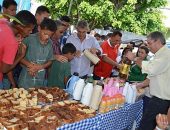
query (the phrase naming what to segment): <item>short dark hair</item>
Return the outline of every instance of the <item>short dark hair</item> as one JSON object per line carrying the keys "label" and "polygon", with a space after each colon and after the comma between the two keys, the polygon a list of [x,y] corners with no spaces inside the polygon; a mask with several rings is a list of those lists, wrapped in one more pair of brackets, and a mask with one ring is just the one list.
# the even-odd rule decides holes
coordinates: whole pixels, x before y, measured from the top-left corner
{"label": "short dark hair", "polygon": [[49,30],[53,32],[55,32],[57,27],[56,28],[56,24],[54,20],[48,18],[44,18],[40,25],[41,29],[45,29]]}
{"label": "short dark hair", "polygon": [[107,36],[105,35],[101,35],[101,40],[107,40]]}
{"label": "short dark hair", "polygon": [[118,30],[114,30],[112,33],[111,35],[110,33],[111,38],[113,36],[120,35],[118,36],[122,37],[122,33]]}
{"label": "short dark hair", "polygon": [[40,14],[44,12],[50,13],[49,9],[45,6],[41,5],[43,6],[39,6],[37,9],[35,14]]}
{"label": "short dark hair", "polygon": [[153,40],[160,40],[161,44],[164,45],[166,44],[166,41],[164,35],[160,32],[158,31],[157,31],[150,33],[147,37],[147,38],[151,38]]}
{"label": "short dark hair", "polygon": [[[24,25],[27,26],[31,24],[34,25],[36,24],[36,19],[34,15],[28,11],[27,10],[23,10],[19,12],[18,12],[15,17]],[[15,21],[13,21],[13,24],[16,24],[14,25],[18,24],[20,24]]]}
{"label": "short dark hair", "polygon": [[62,54],[66,54],[71,53],[72,54],[76,52],[76,48],[72,43],[68,43],[64,45],[62,49]]}
{"label": "short dark hair", "polygon": [[70,18],[71,17],[65,16],[61,16],[60,19],[62,21],[70,23],[69,22],[71,21]]}
{"label": "short dark hair", "polygon": [[7,8],[12,5],[17,6],[17,4],[15,0],[4,0],[2,4],[2,7]]}
{"label": "short dark hair", "polygon": [[97,33],[93,36],[96,37],[101,37],[100,34]]}
{"label": "short dark hair", "polygon": [[142,46],[138,48],[141,49],[145,50],[146,54],[150,53],[149,52],[149,50],[146,46]]}
{"label": "short dark hair", "polygon": [[107,36],[108,37],[110,38],[112,35],[112,33],[108,33]]}
{"label": "short dark hair", "polygon": [[121,58],[123,58],[124,55],[129,51],[133,52],[132,51],[132,49],[128,47],[125,47],[122,52],[122,54]]}

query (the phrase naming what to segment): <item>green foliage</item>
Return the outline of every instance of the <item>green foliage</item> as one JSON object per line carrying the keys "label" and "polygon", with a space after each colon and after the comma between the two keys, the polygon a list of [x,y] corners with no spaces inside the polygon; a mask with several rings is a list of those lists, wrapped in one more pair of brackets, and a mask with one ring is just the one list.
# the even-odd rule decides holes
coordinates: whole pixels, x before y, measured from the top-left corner
{"label": "green foliage", "polygon": [[[163,16],[160,11],[159,8],[166,5],[167,4],[167,0],[58,0],[59,1],[53,0],[38,0],[45,2],[45,5],[49,8],[51,12],[52,18],[56,19],[62,15],[66,15],[68,14],[69,6],[71,9],[71,13],[70,16],[74,25],[80,19],[84,19],[88,21],[91,29],[97,28],[101,28],[104,26],[112,26],[115,28],[120,28],[123,30],[134,32],[140,34],[146,34],[153,31],[157,30],[161,31],[165,31],[165,27],[163,27],[162,20]],[[71,8],[70,6],[70,2],[72,1],[72,5]]]}

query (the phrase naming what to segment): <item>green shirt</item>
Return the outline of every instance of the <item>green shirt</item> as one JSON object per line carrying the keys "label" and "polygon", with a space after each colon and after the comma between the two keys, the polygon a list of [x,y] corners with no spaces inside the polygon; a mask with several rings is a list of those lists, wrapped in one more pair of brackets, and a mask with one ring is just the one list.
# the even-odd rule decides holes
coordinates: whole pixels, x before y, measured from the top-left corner
{"label": "green shirt", "polygon": [[137,65],[135,64],[131,66],[128,78],[129,81],[144,81],[146,79],[147,75],[146,73],[142,73],[142,71],[140,67]]}
{"label": "green shirt", "polygon": [[[31,62],[38,64],[43,64],[53,59],[53,55],[52,42],[50,39],[48,40],[47,44],[43,45],[43,43],[42,45],[39,39],[38,33],[34,34],[32,34],[28,36],[28,37],[24,39],[23,43],[27,46],[27,50],[26,52],[25,59]],[[35,77],[30,76],[28,72],[26,67],[24,66],[23,66],[19,79],[19,87],[27,88],[34,87],[43,87],[44,85],[45,80],[45,76],[46,70],[45,69],[41,70],[37,73]]]}
{"label": "green shirt", "polygon": [[69,78],[67,77],[71,76],[71,70],[70,63],[68,62],[62,63],[58,61],[53,61],[48,77],[48,86],[52,87],[56,86],[60,88],[65,89],[64,78]]}

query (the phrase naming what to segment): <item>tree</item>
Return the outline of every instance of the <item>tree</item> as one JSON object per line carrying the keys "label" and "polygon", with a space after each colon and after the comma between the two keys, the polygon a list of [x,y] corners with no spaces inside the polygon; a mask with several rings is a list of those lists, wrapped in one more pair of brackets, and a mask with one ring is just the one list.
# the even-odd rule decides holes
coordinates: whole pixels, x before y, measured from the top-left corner
{"label": "tree", "polygon": [[49,8],[51,12],[52,18],[56,19],[62,15],[67,15],[69,11],[69,13],[74,25],[80,19],[84,19],[88,21],[91,29],[97,28],[101,28],[105,26],[112,26],[115,28],[120,28],[123,30],[134,32],[140,34],[146,34],[153,31],[157,30],[161,31],[165,31],[162,21],[163,16],[160,11],[159,8],[166,5],[167,1],[168,0],[60,0],[56,2],[56,0],[39,0],[45,2],[45,5]]}

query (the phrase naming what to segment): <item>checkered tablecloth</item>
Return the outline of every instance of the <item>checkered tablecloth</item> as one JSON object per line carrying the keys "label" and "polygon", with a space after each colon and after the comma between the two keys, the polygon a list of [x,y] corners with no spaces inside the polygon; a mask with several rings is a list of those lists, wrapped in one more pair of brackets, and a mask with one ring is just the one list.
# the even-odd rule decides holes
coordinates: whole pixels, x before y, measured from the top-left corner
{"label": "checkered tablecloth", "polygon": [[58,130],[98,130],[98,125],[99,121],[98,120],[98,116],[94,116],[96,117],[86,119],[79,122],[74,123],[70,124],[66,124],[57,129]]}
{"label": "checkered tablecloth", "polygon": [[139,101],[134,104],[129,105],[129,104],[125,107],[127,114],[127,119],[128,129],[131,129],[134,122],[135,120],[136,124],[136,127],[139,127],[142,116],[143,110],[143,100]]}
{"label": "checkered tablecloth", "polygon": [[126,119],[127,113],[126,114],[126,109],[122,108],[122,109],[111,111],[105,114],[103,114],[99,115],[99,119],[100,123],[99,128],[101,130],[121,130],[127,127]]}
{"label": "checkered tablecloth", "polygon": [[143,106],[143,102],[142,100],[132,104],[124,104],[126,105],[122,108],[117,110],[111,111],[107,113],[103,114],[99,114],[96,116],[92,118],[86,119],[76,123],[63,125],[63,126],[57,129],[58,130],[124,130],[131,129],[134,122],[135,120],[137,124],[137,128],[139,126],[141,118],[142,118]]}

